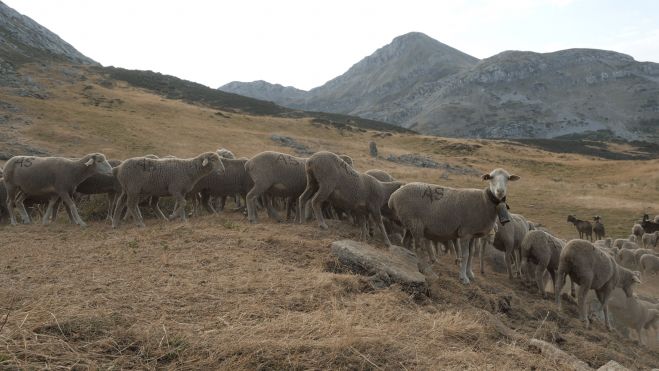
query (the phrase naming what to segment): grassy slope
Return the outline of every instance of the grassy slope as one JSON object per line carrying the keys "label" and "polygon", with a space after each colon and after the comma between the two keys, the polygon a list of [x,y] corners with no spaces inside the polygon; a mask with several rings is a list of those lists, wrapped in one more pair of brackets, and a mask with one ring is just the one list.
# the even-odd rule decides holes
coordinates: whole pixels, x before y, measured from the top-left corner
{"label": "grassy slope", "polygon": [[[600,322],[586,331],[575,318],[574,305],[567,305],[566,313],[557,314],[551,301],[540,300],[523,285],[492,272],[469,287],[462,287],[449,257],[434,268],[441,274],[428,299],[413,299],[395,287],[374,292],[362,277],[327,272],[327,244],[338,238],[358,238],[355,228],[335,222],[327,232],[313,226],[279,225],[268,220],[252,227],[239,213],[227,213],[220,217],[201,217],[186,224],[149,221],[146,230],[123,227],[115,232],[104,222],[95,222],[85,231],[69,225],[2,227],[3,240],[0,270],[0,319],[11,308],[7,323],[0,335],[0,361],[22,366],[87,365],[124,367],[241,368],[490,368],[494,367],[560,369],[567,367],[538,355],[522,341],[533,336],[553,342],[596,367],[613,358],[630,367],[645,368],[659,363],[659,354],[637,346],[617,334],[606,335]],[[288,119],[223,113],[163,98],[120,83],[110,90],[97,84],[102,78],[89,73],[85,82],[28,66],[27,71],[49,90],[51,98],[43,100],[6,95],[2,97],[32,118],[32,125],[19,126],[14,135],[22,141],[56,154],[73,156],[98,150],[118,159],[148,153],[187,157],[223,146],[244,157],[269,149],[290,152],[269,140],[271,134],[288,135],[316,150],[326,149],[352,155],[357,169],[381,168],[406,181],[425,181],[463,187],[483,187],[478,177],[452,176],[447,180],[440,179],[441,171],[408,167],[368,157],[368,143],[373,133],[356,133],[315,126],[307,119]],[[500,166],[523,177],[519,183],[511,184],[509,200],[513,210],[542,223],[567,239],[576,236],[573,227],[564,221],[568,212],[584,217],[601,214],[612,236],[627,236],[632,223],[647,207],[652,214],[659,211],[658,161],[614,161],[550,153],[505,142],[469,141],[400,134],[377,140],[382,154],[423,153],[439,161],[488,171]],[[639,290],[657,296],[655,283],[647,282]],[[519,334],[520,339],[500,331],[499,321]]]}

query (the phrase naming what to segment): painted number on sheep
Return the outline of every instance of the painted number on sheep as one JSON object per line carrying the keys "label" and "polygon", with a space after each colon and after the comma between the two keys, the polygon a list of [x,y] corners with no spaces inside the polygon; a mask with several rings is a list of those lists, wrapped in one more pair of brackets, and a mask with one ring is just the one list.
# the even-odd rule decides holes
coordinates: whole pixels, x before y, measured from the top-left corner
{"label": "painted number on sheep", "polygon": [[297,165],[300,163],[292,157],[290,156],[286,156],[281,154],[279,155],[278,155],[276,160],[277,162],[281,162],[287,165]]}
{"label": "painted number on sheep", "polygon": [[16,163],[21,167],[26,167],[26,168],[31,166],[33,158],[21,158],[16,161]]}
{"label": "painted number on sheep", "polygon": [[444,188],[435,187],[427,186],[422,195],[422,199],[426,199],[427,198],[430,202],[431,203],[439,200],[443,197],[444,193]]}

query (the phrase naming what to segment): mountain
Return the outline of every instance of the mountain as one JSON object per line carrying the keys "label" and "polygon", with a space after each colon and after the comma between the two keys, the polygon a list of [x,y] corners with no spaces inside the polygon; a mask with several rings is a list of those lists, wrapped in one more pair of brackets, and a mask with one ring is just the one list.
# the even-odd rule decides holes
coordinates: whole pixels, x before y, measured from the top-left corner
{"label": "mountain", "polygon": [[219,88],[227,91],[238,90],[248,96],[267,90],[269,100],[291,107],[344,113],[392,123],[424,133],[457,137],[534,138],[577,137],[640,139],[659,142],[659,63],[636,62],[631,56],[611,51],[590,49],[571,49],[548,53],[538,53],[522,51],[506,51],[481,61],[420,33],[411,33],[395,38],[392,42],[359,62],[342,75],[306,93],[301,100],[289,95],[277,95],[275,89],[266,89],[269,83],[232,83]]}
{"label": "mountain", "polygon": [[223,86],[218,90],[226,92],[237,94],[262,100],[271,101],[283,105],[294,105],[296,101],[299,101],[304,99],[307,92],[293,87],[285,87],[279,84],[272,84],[262,80],[246,83],[234,81]]}
{"label": "mountain", "polygon": [[19,63],[38,60],[43,61],[51,60],[76,64],[97,65],[98,63],[82,54],[58,36],[28,17],[17,12],[0,1],[0,59],[10,63]]}

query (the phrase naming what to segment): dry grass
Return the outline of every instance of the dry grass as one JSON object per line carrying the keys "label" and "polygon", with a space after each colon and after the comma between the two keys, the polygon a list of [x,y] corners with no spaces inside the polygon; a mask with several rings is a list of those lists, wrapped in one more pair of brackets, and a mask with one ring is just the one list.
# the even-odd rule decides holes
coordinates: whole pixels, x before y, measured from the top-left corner
{"label": "dry grass", "polygon": [[[83,230],[62,222],[49,226],[2,227],[0,266],[0,324],[8,312],[7,323],[0,331],[0,368],[292,369],[565,369],[571,367],[543,357],[525,343],[531,337],[551,341],[595,367],[614,359],[631,368],[648,368],[659,363],[659,355],[653,350],[641,348],[617,334],[607,334],[600,322],[587,331],[576,319],[574,304],[559,314],[550,300],[541,300],[532,288],[490,271],[471,286],[460,285],[451,257],[434,266],[441,278],[432,284],[429,298],[412,298],[396,287],[375,291],[363,277],[327,272],[328,246],[335,239],[359,237],[356,228],[334,221],[326,232],[311,225],[276,224],[264,218],[259,225],[249,225],[240,213],[195,218],[188,223],[148,221],[145,230],[126,226],[114,231],[104,222],[93,222]],[[162,98],[121,84],[109,90],[96,83],[101,77],[89,75],[86,81],[67,80],[53,71],[30,67],[34,78],[49,88],[50,100],[3,96],[34,120],[14,133],[20,140],[53,153],[71,155],[100,150],[115,158],[149,153],[191,156],[203,150],[226,147],[243,157],[268,149],[290,152],[268,139],[274,133],[291,136],[314,149],[327,149],[352,155],[357,169],[381,168],[406,181],[417,180],[459,186],[482,187],[478,177],[457,176],[441,179],[441,171],[408,167],[369,157],[367,144],[373,133],[354,133],[315,127],[309,121],[248,116],[232,113],[216,115],[216,111]],[[574,155],[559,155],[504,142],[458,140],[406,135],[377,139],[381,154],[422,153],[438,161],[485,170],[501,166],[522,176],[522,180],[511,186],[509,199],[512,209],[544,224],[566,238],[574,237],[576,232],[564,219],[569,212],[584,217],[602,214],[610,234],[623,237],[644,210],[659,211],[659,161],[606,161]],[[640,291],[656,295],[655,283],[644,283]],[[88,104],[103,97],[103,102],[119,102],[107,107]]]}

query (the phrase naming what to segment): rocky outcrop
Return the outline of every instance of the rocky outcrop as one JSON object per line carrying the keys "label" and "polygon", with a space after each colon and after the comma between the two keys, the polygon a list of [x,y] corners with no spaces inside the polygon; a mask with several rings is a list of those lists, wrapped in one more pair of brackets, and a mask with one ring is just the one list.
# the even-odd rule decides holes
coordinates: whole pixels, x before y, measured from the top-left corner
{"label": "rocky outcrop", "polygon": [[42,62],[52,60],[81,64],[98,65],[95,61],[85,56],[55,34],[28,17],[17,12],[0,1],[0,58],[11,63],[19,63],[37,60]]}

